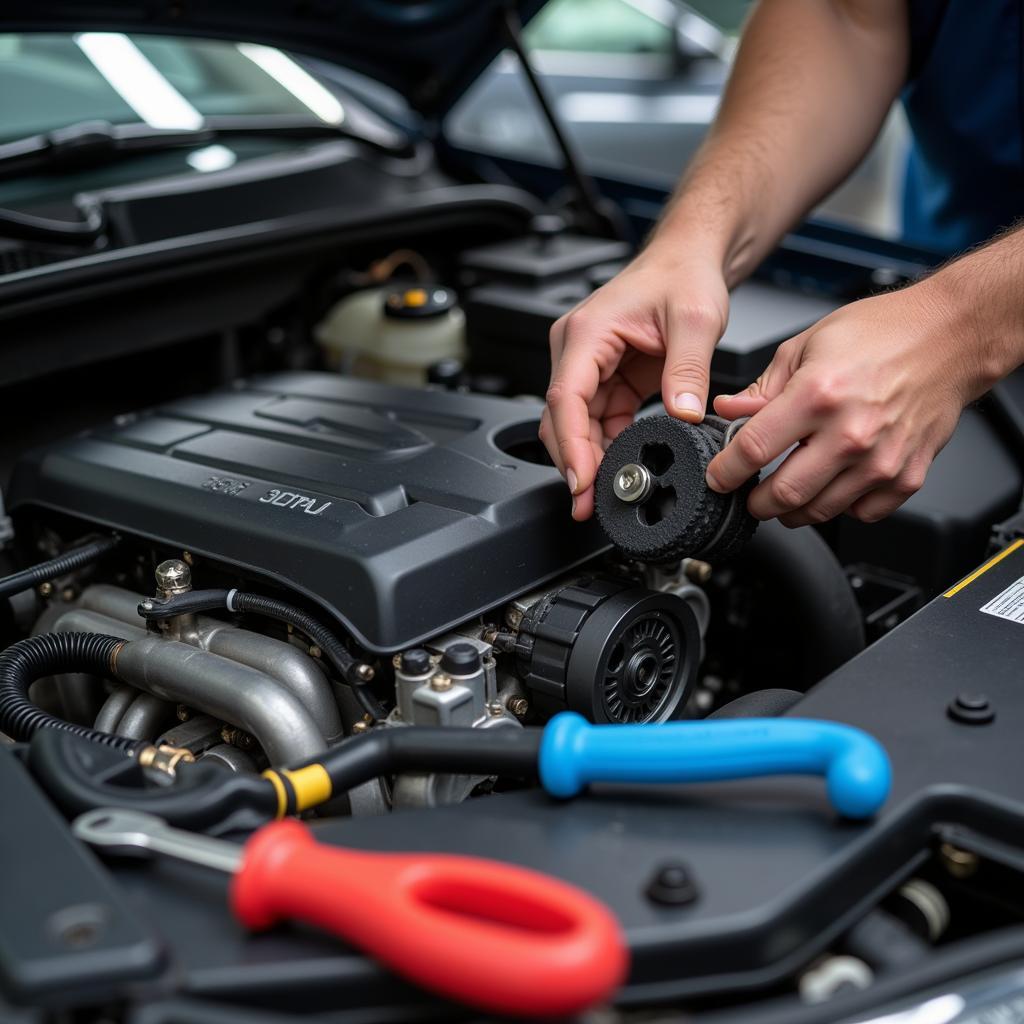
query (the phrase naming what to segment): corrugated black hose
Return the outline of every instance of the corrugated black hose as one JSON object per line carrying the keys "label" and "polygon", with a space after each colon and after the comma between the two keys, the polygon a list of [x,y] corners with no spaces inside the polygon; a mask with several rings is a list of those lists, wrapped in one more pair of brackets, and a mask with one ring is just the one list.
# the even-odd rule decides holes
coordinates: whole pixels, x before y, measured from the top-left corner
{"label": "corrugated black hose", "polygon": [[102,634],[84,633],[54,633],[37,635],[17,642],[0,653],[0,730],[15,740],[28,741],[41,729],[52,729],[71,733],[104,745],[131,753],[144,743],[67,722],[40,709],[28,697],[29,688],[36,679],[69,672],[113,676],[116,654],[125,643],[123,639]]}
{"label": "corrugated black hose", "polygon": [[120,539],[115,536],[99,538],[80,546],[57,557],[0,579],[0,599],[35,587],[42,583],[56,578],[83,567],[97,560],[117,546]]}

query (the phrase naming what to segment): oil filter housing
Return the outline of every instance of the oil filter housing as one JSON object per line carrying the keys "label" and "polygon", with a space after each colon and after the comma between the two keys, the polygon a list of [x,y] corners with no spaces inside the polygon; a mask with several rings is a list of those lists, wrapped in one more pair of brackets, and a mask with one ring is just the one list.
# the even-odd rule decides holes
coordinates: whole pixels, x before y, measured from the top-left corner
{"label": "oil filter housing", "polygon": [[595,510],[599,523],[611,541],[628,558],[646,562],[667,562],[689,557],[715,562],[734,556],[754,533],[756,521],[746,509],[747,496],[759,477],[755,476],[732,494],[721,495],[707,488],[705,477],[707,466],[741,426],[712,416],[697,426],[664,415],[640,418],[624,430],[609,447],[599,469],[595,487]]}
{"label": "oil filter housing", "polygon": [[681,715],[695,680],[700,653],[700,637],[696,616],[687,602],[674,594],[650,590],[629,581],[586,577],[540,598],[526,613],[520,625],[516,649],[518,674],[531,694],[534,706],[545,715],[569,708],[598,723],[642,723],[663,721]]}

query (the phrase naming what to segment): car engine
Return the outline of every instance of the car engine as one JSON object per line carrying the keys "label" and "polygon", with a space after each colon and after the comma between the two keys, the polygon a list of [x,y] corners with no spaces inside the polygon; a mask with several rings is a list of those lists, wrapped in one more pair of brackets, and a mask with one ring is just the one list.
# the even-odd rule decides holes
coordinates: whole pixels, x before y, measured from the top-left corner
{"label": "car engine", "polygon": [[[1015,755],[1014,649],[984,602],[1001,600],[1021,568],[1020,466],[999,408],[970,409],[924,490],[886,524],[838,523],[792,531],[748,517],[743,498],[711,495],[704,486],[705,463],[743,427],[709,417],[699,429],[665,418],[654,403],[609,448],[597,482],[597,516],[573,523],[566,488],[538,440],[547,324],[619,265],[622,245],[536,224],[495,241],[455,246],[424,229],[413,250],[376,238],[317,271],[298,313],[275,306],[246,329],[257,339],[245,357],[229,331],[217,360],[203,359],[203,341],[163,362],[119,360],[81,373],[98,394],[109,365],[174,384],[161,397],[124,376],[106,381],[117,408],[77,401],[73,366],[53,404],[55,423],[4,442],[12,463],[3,494],[8,575],[0,579],[0,713],[1,834],[16,836],[0,884],[15,938],[0,947],[0,995],[14,1004],[135,1015],[133,999],[158,1021],[276,1021],[302,992],[304,1012],[342,1021],[471,1019],[324,934],[284,928],[249,936],[224,913],[224,885],[190,865],[99,864],[69,832],[67,822],[109,807],[148,812],[199,837],[239,840],[276,818],[302,817],[323,842],[361,851],[452,853],[505,861],[570,882],[601,899],[620,923],[632,965],[609,1021],[655,1020],[819,1022],[830,999],[870,995],[910,971],[923,991],[955,938],[986,943],[1018,920],[1017,900],[998,893],[1014,876],[1015,793],[1004,767]],[[893,791],[881,811],[849,816],[817,779],[707,774],[655,787],[598,756],[586,798],[537,775],[537,747],[569,714],[610,736],[631,726],[814,722],[860,729],[889,751]],[[717,388],[766,358],[778,340],[725,337],[712,368]],[[769,287],[803,305],[784,273]],[[46,849],[48,886],[40,886],[33,857]]]}

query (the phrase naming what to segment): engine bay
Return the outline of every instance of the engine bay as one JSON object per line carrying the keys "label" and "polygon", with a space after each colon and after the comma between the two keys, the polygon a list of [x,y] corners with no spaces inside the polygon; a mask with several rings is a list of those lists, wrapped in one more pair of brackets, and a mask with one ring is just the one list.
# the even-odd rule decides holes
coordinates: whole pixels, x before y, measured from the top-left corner
{"label": "engine bay", "polygon": [[[251,934],[227,913],[227,881],[203,868],[164,860],[98,859],[70,831],[68,821],[97,808],[133,807],[201,836],[238,841],[274,818],[302,817],[322,844],[353,850],[478,856],[541,872],[595,896],[617,919],[632,964],[609,1009],[571,1019],[751,1022],[858,1019],[932,989],[952,974],[999,967],[1021,953],[1018,644],[1015,587],[1024,576],[1023,454],[1010,387],[968,411],[924,489],[884,524],[832,523],[819,530],[706,518],[690,547],[661,540],[681,509],[702,500],[701,481],[651,406],[623,463],[645,487],[638,504],[609,475],[607,512],[586,523],[571,522],[565,485],[538,442],[548,325],[628,258],[628,245],[574,233],[510,194],[451,186],[423,204],[397,249],[395,224],[367,225],[329,256],[305,252],[300,283],[255,305],[232,294],[224,331],[198,332],[192,310],[167,347],[88,361],[80,351],[55,378],[24,372],[12,411],[49,405],[54,416],[3,439],[6,578],[0,582],[3,815],[0,995],[16,1020],[242,1021],[479,1019],[317,930],[284,926]],[[821,782],[785,769],[760,778],[651,785],[597,764],[582,795],[558,800],[536,751],[569,712],[596,729],[809,720],[861,729],[888,752],[893,786],[878,814],[843,815]],[[715,356],[713,391],[755,374],[801,317],[868,287],[861,278],[831,293],[794,288],[792,268],[778,267],[736,293],[734,323]]]}

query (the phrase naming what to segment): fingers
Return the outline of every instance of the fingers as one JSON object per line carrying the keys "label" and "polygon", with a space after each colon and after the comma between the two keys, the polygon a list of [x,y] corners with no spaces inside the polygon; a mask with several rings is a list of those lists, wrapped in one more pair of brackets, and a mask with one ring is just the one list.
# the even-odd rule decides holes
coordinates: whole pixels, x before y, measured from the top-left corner
{"label": "fingers", "polygon": [[916,457],[909,460],[896,471],[888,467],[899,464],[899,456],[887,456],[883,454],[853,465],[837,474],[831,482],[802,506],[779,516],[781,523],[792,528],[823,523],[845,512],[864,522],[870,523],[878,521],[896,510],[923,484],[929,460]]}
{"label": "fingers", "polygon": [[706,474],[708,486],[718,493],[728,493],[740,486],[754,474],[813,432],[815,421],[800,401],[799,388],[790,388],[765,405],[738,432],[733,439],[710,463]]}
{"label": "fingers", "polygon": [[665,318],[665,365],[662,377],[662,393],[664,405],[669,414],[689,422],[700,423],[704,418],[708,397],[710,364],[714,349],[724,331],[725,319],[722,313],[710,305],[688,307],[680,311],[667,311]]}
{"label": "fingers", "polygon": [[775,471],[755,487],[748,498],[748,509],[755,518],[763,521],[802,509],[821,494],[835,478],[849,466],[850,459],[838,455],[831,438],[820,432],[791,453]]}
{"label": "fingers", "polygon": [[718,395],[714,401],[715,412],[730,420],[753,415],[781,393],[799,365],[806,331],[779,346],[766,370],[747,388],[734,395]]}
{"label": "fingers", "polygon": [[538,432],[538,436],[559,472],[564,478],[565,471],[554,435],[549,408],[545,405],[542,415]]}

